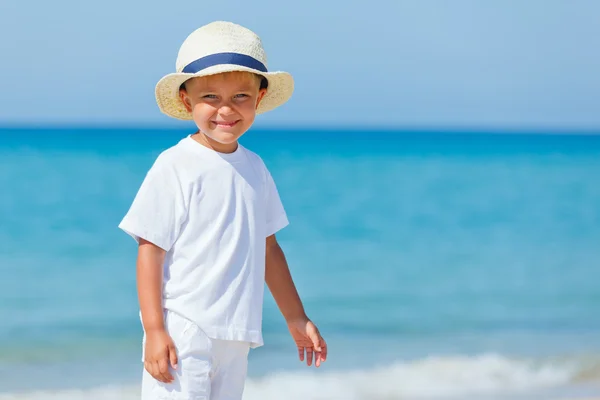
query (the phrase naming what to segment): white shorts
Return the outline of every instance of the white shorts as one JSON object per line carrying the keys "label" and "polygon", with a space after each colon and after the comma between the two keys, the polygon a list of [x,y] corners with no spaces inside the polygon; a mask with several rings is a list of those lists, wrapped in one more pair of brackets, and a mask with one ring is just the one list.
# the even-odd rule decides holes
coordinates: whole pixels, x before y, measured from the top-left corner
{"label": "white shorts", "polygon": [[218,340],[209,338],[197,325],[177,314],[167,311],[165,319],[165,326],[174,342],[177,349],[178,363],[176,371],[170,367],[170,371],[174,378],[173,382],[168,384],[155,380],[144,368],[142,382],[142,400],[241,400],[247,373],[248,357],[250,343],[246,342]]}

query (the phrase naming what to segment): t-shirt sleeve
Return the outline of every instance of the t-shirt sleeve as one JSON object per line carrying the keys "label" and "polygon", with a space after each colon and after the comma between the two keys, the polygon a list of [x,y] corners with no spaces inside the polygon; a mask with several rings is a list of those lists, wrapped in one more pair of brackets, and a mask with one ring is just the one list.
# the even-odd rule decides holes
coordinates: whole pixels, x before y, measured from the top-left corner
{"label": "t-shirt sleeve", "polygon": [[187,217],[187,209],[183,187],[180,179],[174,167],[159,157],[147,174],[140,187],[127,213],[118,227],[138,241],[144,239],[169,252],[179,235],[181,228]]}
{"label": "t-shirt sleeve", "polygon": [[289,222],[274,181],[269,171],[266,169],[267,180],[266,184],[267,198],[267,205],[266,214],[267,218],[266,225],[266,237],[270,236],[287,226]]}

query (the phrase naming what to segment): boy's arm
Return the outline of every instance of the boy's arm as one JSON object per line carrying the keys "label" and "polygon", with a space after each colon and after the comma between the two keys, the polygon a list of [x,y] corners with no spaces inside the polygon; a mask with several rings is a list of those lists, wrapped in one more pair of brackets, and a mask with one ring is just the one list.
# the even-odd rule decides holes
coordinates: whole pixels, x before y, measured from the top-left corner
{"label": "boy's arm", "polygon": [[157,380],[168,383],[173,381],[173,377],[169,371],[169,362],[174,370],[177,365],[176,349],[173,342],[165,328],[163,307],[162,302],[163,266],[166,251],[152,243],[140,238],[137,262],[137,281],[138,297],[146,339],[144,367]]}
{"label": "boy's arm", "polygon": [[315,367],[327,358],[327,345],[314,324],[307,316],[295,286],[284,254],[276,239],[275,234],[266,238],[266,263],[265,280],[280,310],[286,321],[291,334],[298,348],[300,361],[304,361],[304,353],[306,352],[308,365],[312,365],[313,353],[315,351]]}
{"label": "boy's arm", "polygon": [[162,302],[162,290],[163,268],[164,259],[166,252],[159,247],[143,239],[140,239],[137,262],[137,281],[138,297],[142,318],[143,327],[146,333],[165,329]]}
{"label": "boy's arm", "polygon": [[274,235],[267,237],[266,250],[266,275],[265,273],[266,282],[286,322],[297,320],[307,320],[308,318],[305,313],[302,303],[290,273],[286,258]]}

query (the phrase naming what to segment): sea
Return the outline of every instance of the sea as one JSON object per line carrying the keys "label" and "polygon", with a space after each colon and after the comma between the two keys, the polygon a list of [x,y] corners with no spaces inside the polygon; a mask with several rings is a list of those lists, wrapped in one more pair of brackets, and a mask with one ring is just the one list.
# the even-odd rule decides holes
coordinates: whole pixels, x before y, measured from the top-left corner
{"label": "sea", "polygon": [[[319,369],[301,364],[285,323],[270,294],[266,291],[263,320],[265,345],[252,351],[244,400],[557,399],[600,397],[600,135],[570,133],[355,129],[264,129],[251,129],[240,142],[263,158],[274,178],[291,224],[277,234],[309,317],[317,324],[329,346],[329,359]],[[117,227],[157,155],[194,131],[187,126],[163,128],[41,127],[0,128],[0,400],[138,400],[141,375],[141,335],[135,283],[136,243]]]}

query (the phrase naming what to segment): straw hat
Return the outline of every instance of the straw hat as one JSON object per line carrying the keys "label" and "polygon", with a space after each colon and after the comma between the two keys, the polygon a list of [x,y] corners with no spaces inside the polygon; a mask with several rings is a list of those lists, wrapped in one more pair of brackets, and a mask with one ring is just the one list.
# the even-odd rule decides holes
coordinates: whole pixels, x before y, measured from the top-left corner
{"label": "straw hat", "polygon": [[182,83],[191,78],[233,71],[248,71],[265,77],[268,81],[267,92],[260,103],[256,113],[262,113],[269,111],[283,104],[291,97],[294,87],[293,77],[287,72],[268,72],[266,55],[259,37],[252,31],[239,25],[229,22],[217,21],[201,27],[189,35],[180,48],[176,63],[176,73],[172,73],[165,76],[157,83],[155,90],[156,100],[161,111],[167,115],[178,119],[187,120],[192,120],[191,113],[187,111],[179,96],[179,89]]}

